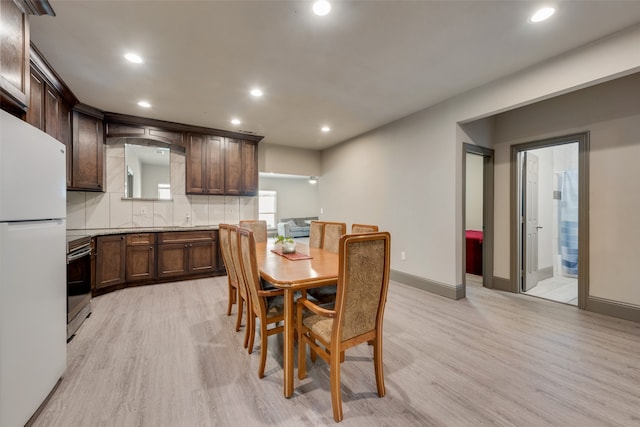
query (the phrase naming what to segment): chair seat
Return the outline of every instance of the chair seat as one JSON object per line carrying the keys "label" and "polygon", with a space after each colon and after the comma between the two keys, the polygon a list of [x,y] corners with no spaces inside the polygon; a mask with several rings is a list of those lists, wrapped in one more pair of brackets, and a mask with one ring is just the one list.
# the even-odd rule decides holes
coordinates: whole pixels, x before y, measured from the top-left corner
{"label": "chair seat", "polygon": [[316,335],[320,338],[327,343],[331,343],[331,335],[333,324],[333,319],[317,315],[310,315],[303,318],[303,324],[308,328]]}

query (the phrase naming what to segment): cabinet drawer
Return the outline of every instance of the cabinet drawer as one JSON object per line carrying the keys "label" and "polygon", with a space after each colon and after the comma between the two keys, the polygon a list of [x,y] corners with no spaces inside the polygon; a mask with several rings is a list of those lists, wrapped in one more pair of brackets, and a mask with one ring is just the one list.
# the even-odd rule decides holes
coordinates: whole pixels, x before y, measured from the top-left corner
{"label": "cabinet drawer", "polygon": [[127,246],[148,245],[153,245],[155,242],[155,233],[138,233],[136,234],[127,234]]}
{"label": "cabinet drawer", "polygon": [[213,230],[209,231],[188,231],[170,232],[166,232],[160,233],[158,237],[161,244],[168,243],[176,243],[197,242],[201,242],[212,241],[216,240],[217,231]]}

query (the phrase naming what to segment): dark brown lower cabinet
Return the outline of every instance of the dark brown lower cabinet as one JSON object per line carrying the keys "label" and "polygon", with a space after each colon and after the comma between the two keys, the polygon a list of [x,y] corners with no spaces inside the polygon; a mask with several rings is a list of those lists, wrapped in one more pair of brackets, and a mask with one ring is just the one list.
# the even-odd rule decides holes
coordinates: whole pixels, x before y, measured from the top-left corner
{"label": "dark brown lower cabinet", "polygon": [[137,234],[127,234],[126,261],[126,281],[129,282],[155,279],[156,275],[155,260],[155,233],[139,233]]}
{"label": "dark brown lower cabinet", "polygon": [[183,231],[136,233],[100,236],[96,237],[95,271],[93,289],[96,295],[131,285],[136,285],[187,279],[194,277],[212,276],[226,273],[221,262],[218,247],[218,230],[204,230],[202,231]]}
{"label": "dark brown lower cabinet", "polygon": [[217,231],[194,231],[192,232],[169,232],[159,233],[158,238],[158,278],[184,275],[196,275],[216,272],[218,268]]}
{"label": "dark brown lower cabinet", "polygon": [[158,245],[158,278],[166,277],[179,276],[188,274],[188,243],[167,243]]}
{"label": "dark brown lower cabinet", "polygon": [[125,235],[108,235],[106,236],[98,236],[96,240],[96,250],[94,255],[96,258],[95,289],[100,289],[125,283],[126,247]]}

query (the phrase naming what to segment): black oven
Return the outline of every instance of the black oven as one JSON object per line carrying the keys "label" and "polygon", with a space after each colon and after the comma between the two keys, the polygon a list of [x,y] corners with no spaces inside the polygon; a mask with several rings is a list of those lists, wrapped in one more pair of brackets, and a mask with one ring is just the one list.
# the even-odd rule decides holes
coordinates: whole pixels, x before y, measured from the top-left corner
{"label": "black oven", "polygon": [[71,340],[79,327],[83,322],[91,313],[91,254],[92,250],[91,239],[89,236],[70,240],[67,245],[67,341]]}

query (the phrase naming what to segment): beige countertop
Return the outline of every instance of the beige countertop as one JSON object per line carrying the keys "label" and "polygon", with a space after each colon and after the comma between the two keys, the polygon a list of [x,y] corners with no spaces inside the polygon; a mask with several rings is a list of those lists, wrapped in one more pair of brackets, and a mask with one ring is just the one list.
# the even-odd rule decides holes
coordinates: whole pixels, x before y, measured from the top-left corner
{"label": "beige countertop", "polygon": [[182,227],[174,226],[163,227],[135,228],[86,229],[68,229],[66,234],[68,243],[74,240],[89,236],[96,236],[118,234],[143,233],[156,232],[181,231],[197,231],[218,230],[218,225],[212,225],[210,226]]}

